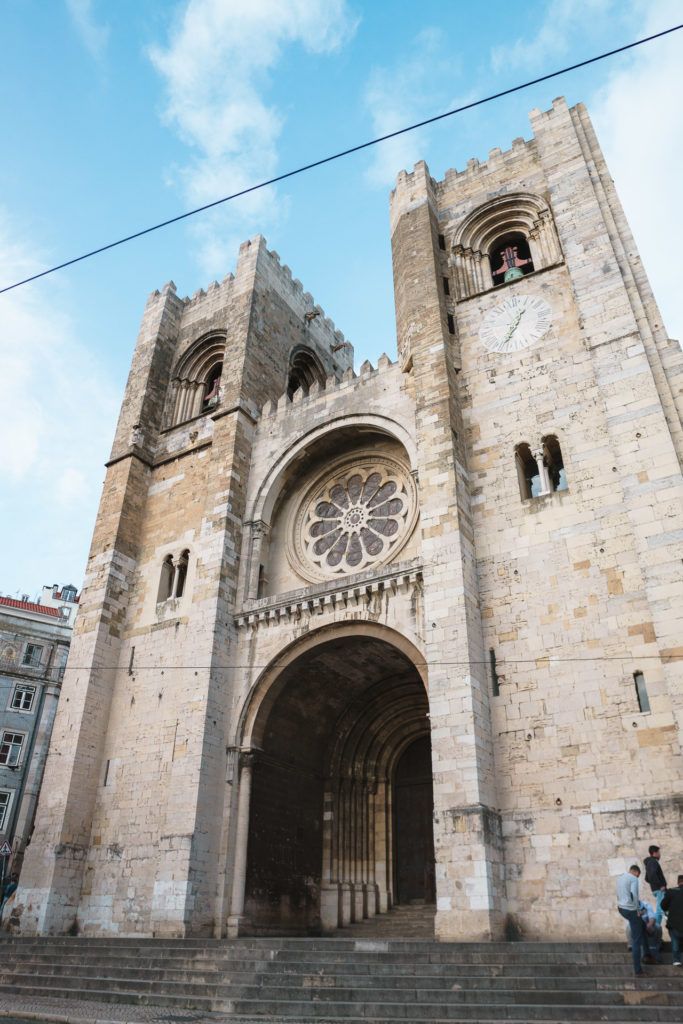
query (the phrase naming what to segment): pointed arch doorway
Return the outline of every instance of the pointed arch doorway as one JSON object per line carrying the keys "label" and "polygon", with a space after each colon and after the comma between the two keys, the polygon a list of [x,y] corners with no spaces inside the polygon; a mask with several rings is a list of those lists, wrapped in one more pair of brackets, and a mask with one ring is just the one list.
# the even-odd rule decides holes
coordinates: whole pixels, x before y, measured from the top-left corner
{"label": "pointed arch doorway", "polygon": [[434,900],[431,761],[427,694],[410,644],[377,627],[370,636],[368,630],[315,638],[255,693],[244,730],[254,755],[250,772],[251,785],[242,912],[240,934],[320,934],[386,911],[399,900]]}

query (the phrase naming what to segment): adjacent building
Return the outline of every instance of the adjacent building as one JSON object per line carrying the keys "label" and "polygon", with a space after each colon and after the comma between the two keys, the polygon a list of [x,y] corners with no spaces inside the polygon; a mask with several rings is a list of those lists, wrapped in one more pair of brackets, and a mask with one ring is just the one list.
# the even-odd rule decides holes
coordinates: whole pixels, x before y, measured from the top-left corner
{"label": "adjacent building", "polygon": [[39,793],[73,628],[73,621],[79,603],[76,587],[44,587],[39,600],[32,603],[25,594],[21,600],[0,596],[0,843],[7,842],[12,849],[11,866],[14,871],[20,870],[25,848],[31,837]]}
{"label": "adjacent building", "polygon": [[435,902],[438,938],[622,938],[612,879],[657,842],[675,874],[683,859],[683,603],[682,356],[666,331],[586,110],[561,100],[531,114],[532,136],[435,180],[424,163],[399,176],[390,205],[398,354],[353,369],[353,348],[259,235],[241,246],[235,275],[183,299],[171,283],[148,298],[109,462],[33,840],[27,854],[15,917],[23,932],[158,935],[322,934],[407,901]]}

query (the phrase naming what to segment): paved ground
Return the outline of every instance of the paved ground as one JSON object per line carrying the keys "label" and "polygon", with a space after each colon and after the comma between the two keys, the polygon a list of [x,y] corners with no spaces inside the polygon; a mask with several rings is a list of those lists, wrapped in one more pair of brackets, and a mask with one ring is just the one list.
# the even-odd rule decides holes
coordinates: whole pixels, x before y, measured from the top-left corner
{"label": "paved ground", "polygon": [[[135,1006],[91,1001],[50,999],[36,996],[0,995],[0,1024],[25,1024],[29,1021],[53,1022],[57,1024],[294,1024],[292,1018],[253,1016],[246,1017],[189,1010],[176,1010],[151,1006]],[[321,1018],[316,1024],[335,1024],[335,1020]],[[347,1019],[336,1024],[352,1024]]]}
{"label": "paved ground", "polygon": [[[130,1006],[92,1001],[70,1000],[60,1000],[40,997],[10,996],[0,995],[0,1024],[24,1024],[28,1021],[49,1021],[61,1024],[119,1024],[205,1024],[222,1024],[229,1020],[231,1024],[251,1024],[254,1018],[229,1018],[222,1014],[207,1014],[201,1011],[175,1010],[150,1006]],[[263,1018],[259,1018],[259,1024],[266,1024]]]}

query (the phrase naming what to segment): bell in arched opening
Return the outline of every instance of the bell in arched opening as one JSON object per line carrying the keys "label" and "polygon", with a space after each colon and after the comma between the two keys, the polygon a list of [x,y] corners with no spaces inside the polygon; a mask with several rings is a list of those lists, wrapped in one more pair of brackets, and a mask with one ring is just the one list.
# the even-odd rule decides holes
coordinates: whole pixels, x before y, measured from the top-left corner
{"label": "bell in arched opening", "polygon": [[534,267],[527,239],[520,233],[515,233],[498,240],[490,251],[490,259],[494,284],[506,283],[521,277],[533,271]]}

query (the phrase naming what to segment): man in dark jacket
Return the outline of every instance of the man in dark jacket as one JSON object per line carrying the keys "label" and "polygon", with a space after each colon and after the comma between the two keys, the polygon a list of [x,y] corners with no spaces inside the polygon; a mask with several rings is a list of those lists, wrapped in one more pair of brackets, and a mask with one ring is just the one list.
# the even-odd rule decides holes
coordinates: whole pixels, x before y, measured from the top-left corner
{"label": "man in dark jacket", "polygon": [[662,907],[667,913],[667,926],[671,937],[673,960],[673,966],[681,966],[681,946],[683,942],[683,874],[678,874],[678,885],[676,889],[667,890],[662,901]]}
{"label": "man in dark jacket", "polygon": [[644,864],[646,871],[646,880],[649,885],[656,900],[656,922],[657,926],[661,926],[663,914],[661,908],[662,900],[666,891],[666,880],[659,862],[661,855],[660,847],[652,844],[649,848],[649,856],[644,859]]}

